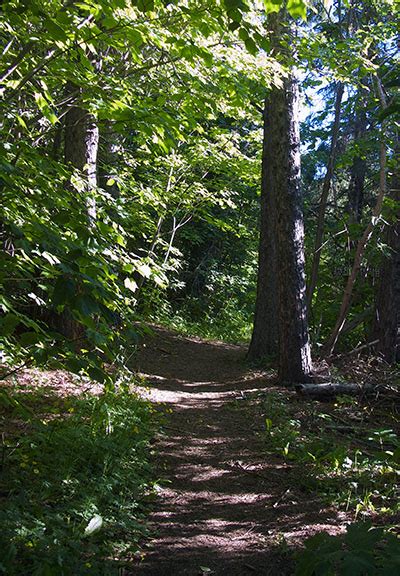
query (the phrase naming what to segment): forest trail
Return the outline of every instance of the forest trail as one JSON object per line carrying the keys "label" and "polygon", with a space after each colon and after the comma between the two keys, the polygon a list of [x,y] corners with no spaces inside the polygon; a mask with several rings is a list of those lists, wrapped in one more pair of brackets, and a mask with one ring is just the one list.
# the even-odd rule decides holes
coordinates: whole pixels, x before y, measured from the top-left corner
{"label": "forest trail", "polygon": [[154,336],[147,338],[139,353],[138,368],[151,386],[148,394],[153,402],[166,408],[167,420],[163,434],[156,440],[158,474],[164,481],[150,516],[150,526],[155,535],[144,549],[144,560],[130,573],[142,576],[193,576],[207,574],[236,576],[256,574],[276,576],[293,574],[293,563],[287,549],[318,530],[337,531],[338,518],[332,510],[323,509],[318,499],[296,488],[296,479],[301,472],[280,458],[267,455],[262,435],[263,418],[257,397],[271,386],[272,375],[249,369],[244,362],[245,348],[179,336],[163,328],[154,328]]}

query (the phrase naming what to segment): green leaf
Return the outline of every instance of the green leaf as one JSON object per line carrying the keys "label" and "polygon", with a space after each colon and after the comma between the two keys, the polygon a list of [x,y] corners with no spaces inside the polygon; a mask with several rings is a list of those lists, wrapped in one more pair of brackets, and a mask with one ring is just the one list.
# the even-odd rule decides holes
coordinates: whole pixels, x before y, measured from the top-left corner
{"label": "green leaf", "polygon": [[266,12],[269,13],[279,12],[280,9],[283,3],[283,0],[263,0],[264,7]]}
{"label": "green leaf", "polygon": [[136,29],[133,28],[128,31],[128,36],[132,44],[135,48],[139,48],[143,45],[145,41],[144,37],[140,31]]}
{"label": "green leaf", "polygon": [[266,418],[265,421],[267,431],[270,431],[272,427],[273,424],[271,419],[270,418]]}
{"label": "green leaf", "polygon": [[154,0],[135,0],[134,5],[136,5],[139,10],[143,12],[149,12],[154,11]]}
{"label": "green leaf", "polygon": [[233,10],[241,10],[247,12],[249,11],[249,7],[245,0],[223,0],[226,10],[228,13]]}
{"label": "green leaf", "polygon": [[249,38],[249,34],[246,28],[241,27],[238,34],[240,39],[244,41],[245,41]]}
{"label": "green leaf", "polygon": [[20,322],[20,318],[16,315],[12,313],[7,313],[4,317],[0,319],[0,334],[3,336],[8,336],[12,334]]}
{"label": "green leaf", "polygon": [[71,357],[66,360],[66,368],[75,374],[79,374],[85,367],[87,363],[81,358],[79,358],[75,356]]}
{"label": "green leaf", "polygon": [[16,115],[16,118],[19,124],[26,130],[28,130],[28,129],[27,125],[25,121],[20,115]]}
{"label": "green leaf", "polygon": [[344,537],[345,543],[352,549],[359,551],[359,550],[368,551],[374,548],[377,543],[382,539],[383,533],[382,529],[371,529],[371,524],[366,522],[364,523],[352,524],[347,527],[347,531]]}
{"label": "green leaf", "polygon": [[33,345],[41,341],[41,339],[40,335],[35,332],[25,332],[20,335],[19,340],[21,346],[28,346]]}
{"label": "green leaf", "polygon": [[68,40],[68,37],[64,30],[55,22],[51,19],[50,18],[46,18],[45,23],[45,27],[50,34],[53,39],[56,40],[64,42]]}
{"label": "green leaf", "polygon": [[46,107],[48,106],[48,104],[45,98],[41,93],[37,92],[35,92],[34,95],[35,100],[38,106],[41,111]]}
{"label": "green leaf", "polygon": [[75,284],[73,280],[69,278],[65,278],[64,276],[60,276],[57,280],[53,290],[52,299],[52,304],[56,307],[70,301],[74,298],[76,292],[76,288]]}
{"label": "green leaf", "polygon": [[90,366],[87,370],[89,377],[96,381],[103,384],[107,377],[107,374],[100,367],[96,366]]}
{"label": "green leaf", "polygon": [[363,553],[362,555],[349,554],[345,556],[340,572],[342,576],[359,576],[376,575],[376,566],[373,560],[372,554]]}
{"label": "green leaf", "polygon": [[381,121],[390,116],[395,115],[400,115],[400,97],[394,99],[392,103],[388,105],[385,109],[380,112],[378,117],[380,121]]}
{"label": "green leaf", "polygon": [[306,3],[302,0],[288,0],[287,5],[287,9],[290,14],[293,18],[295,18],[299,17],[306,21],[307,17],[307,7]]}
{"label": "green leaf", "polygon": [[228,27],[229,30],[234,31],[238,28],[240,27],[240,23],[232,20],[232,21],[229,22]]}
{"label": "green leaf", "polygon": [[245,41],[245,45],[248,52],[255,56],[258,52],[258,48],[256,44],[252,38],[248,37]]}
{"label": "green leaf", "polygon": [[243,18],[242,12],[236,9],[235,9],[228,11],[228,15],[231,20],[239,25]]}
{"label": "green leaf", "polygon": [[76,305],[78,310],[85,316],[89,317],[100,312],[98,304],[94,298],[89,295],[80,295],[76,300]]}
{"label": "green leaf", "polygon": [[397,448],[396,448],[392,456],[393,461],[397,464],[400,464],[400,446]]}

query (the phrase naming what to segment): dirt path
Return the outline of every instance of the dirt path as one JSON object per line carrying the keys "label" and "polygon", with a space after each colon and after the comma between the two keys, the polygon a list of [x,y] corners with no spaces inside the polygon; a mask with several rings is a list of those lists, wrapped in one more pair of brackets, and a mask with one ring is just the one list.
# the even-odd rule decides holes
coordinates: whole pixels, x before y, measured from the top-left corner
{"label": "dirt path", "polygon": [[169,481],[163,485],[150,518],[156,536],[145,549],[144,561],[131,573],[143,576],[170,576],[210,574],[232,576],[253,574],[277,576],[294,574],[290,548],[309,534],[325,529],[332,530],[337,522],[332,511],[322,510],[315,498],[296,489],[296,476],[300,471],[285,464],[283,460],[266,455],[262,434],[262,418],[256,397],[270,386],[268,375],[252,371],[243,364],[244,351],[241,347],[180,337],[164,329],[157,328],[154,335],[141,350],[138,367],[151,385],[150,398],[157,403],[163,403],[170,411],[164,435],[157,440],[159,475]]}

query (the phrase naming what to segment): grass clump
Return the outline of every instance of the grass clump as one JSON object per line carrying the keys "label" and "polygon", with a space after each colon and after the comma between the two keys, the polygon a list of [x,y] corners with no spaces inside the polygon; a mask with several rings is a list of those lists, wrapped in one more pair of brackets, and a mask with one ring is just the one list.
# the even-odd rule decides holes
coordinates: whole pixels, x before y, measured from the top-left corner
{"label": "grass clump", "polygon": [[41,415],[22,421],[17,407],[2,406],[2,419],[16,423],[11,436],[3,436],[3,451],[0,481],[0,526],[0,573],[10,576],[24,574],[39,576],[117,575],[122,565],[138,552],[138,542],[145,532],[144,515],[144,503],[152,491],[154,483],[149,462],[149,441],[154,431],[150,404],[127,390],[118,392],[106,392],[97,397],[84,395],[63,400],[48,397],[38,390],[23,394],[24,407],[40,407]]}

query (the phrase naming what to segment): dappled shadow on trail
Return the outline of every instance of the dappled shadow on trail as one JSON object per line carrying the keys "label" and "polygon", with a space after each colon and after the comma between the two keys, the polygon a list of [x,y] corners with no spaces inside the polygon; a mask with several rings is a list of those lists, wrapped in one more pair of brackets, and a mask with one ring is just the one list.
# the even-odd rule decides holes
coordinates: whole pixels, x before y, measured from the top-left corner
{"label": "dappled shadow on trail", "polygon": [[333,512],[323,509],[311,493],[304,493],[297,487],[299,470],[287,464],[280,458],[266,455],[264,449],[262,421],[258,398],[261,393],[268,393],[273,375],[249,369],[244,362],[245,350],[238,346],[203,342],[197,339],[181,337],[157,327],[154,336],[146,340],[138,359],[138,368],[150,385],[145,393],[155,402],[167,408],[168,420],[157,442],[159,476],[164,479],[150,519],[155,536],[144,545],[144,559],[129,574],[162,576],[202,574],[202,567],[210,569],[212,574],[236,576],[250,574],[291,575],[294,570],[289,547],[305,536],[324,529],[334,530]]}

